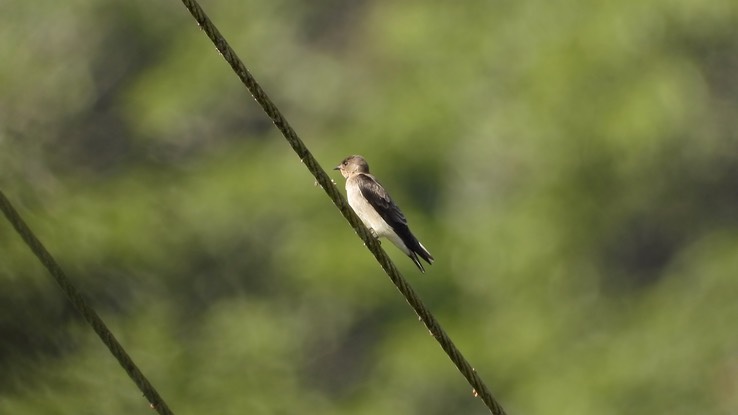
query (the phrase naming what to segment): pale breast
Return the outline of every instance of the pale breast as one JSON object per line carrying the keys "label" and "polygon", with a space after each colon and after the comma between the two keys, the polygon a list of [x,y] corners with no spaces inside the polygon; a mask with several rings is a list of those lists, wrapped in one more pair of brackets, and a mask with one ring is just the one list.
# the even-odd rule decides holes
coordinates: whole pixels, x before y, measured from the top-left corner
{"label": "pale breast", "polygon": [[374,230],[377,236],[386,236],[394,233],[391,228],[369,203],[364,197],[358,187],[355,183],[351,183],[349,179],[346,184],[347,197],[349,204],[365,225],[366,226]]}

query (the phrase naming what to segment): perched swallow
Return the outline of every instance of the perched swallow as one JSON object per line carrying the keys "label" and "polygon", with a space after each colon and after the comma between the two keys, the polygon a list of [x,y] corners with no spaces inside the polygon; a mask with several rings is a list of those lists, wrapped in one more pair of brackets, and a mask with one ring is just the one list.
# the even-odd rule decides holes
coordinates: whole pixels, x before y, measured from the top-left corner
{"label": "perched swallow", "polygon": [[369,167],[365,159],[358,155],[352,155],[343,160],[334,170],[339,170],[346,179],[346,190],[349,205],[375,237],[386,237],[412,260],[424,274],[425,270],[418,257],[430,264],[434,261],[433,257],[411,232],[405,217],[399,208],[392,200],[387,192],[369,171]]}

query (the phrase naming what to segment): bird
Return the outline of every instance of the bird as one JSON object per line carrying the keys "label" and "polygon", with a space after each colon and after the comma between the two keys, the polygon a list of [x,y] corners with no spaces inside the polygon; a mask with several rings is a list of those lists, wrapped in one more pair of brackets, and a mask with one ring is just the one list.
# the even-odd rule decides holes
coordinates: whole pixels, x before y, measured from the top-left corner
{"label": "bird", "polygon": [[434,258],[430,253],[418,240],[410,230],[406,218],[398,206],[394,203],[389,194],[385,189],[370,172],[368,164],[362,155],[352,155],[345,158],[334,170],[338,170],[346,180],[346,190],[348,202],[353,210],[375,238],[385,237],[396,246],[412,260],[422,273],[426,272],[420,258],[429,264],[433,264]]}

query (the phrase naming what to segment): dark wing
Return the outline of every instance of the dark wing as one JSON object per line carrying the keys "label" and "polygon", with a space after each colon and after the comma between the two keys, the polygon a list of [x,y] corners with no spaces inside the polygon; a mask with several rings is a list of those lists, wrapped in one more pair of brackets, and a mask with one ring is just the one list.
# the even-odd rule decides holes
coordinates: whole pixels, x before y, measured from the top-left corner
{"label": "dark wing", "polygon": [[357,174],[356,178],[358,186],[362,195],[367,201],[379,214],[382,218],[394,231],[401,239],[410,252],[409,256],[423,273],[424,269],[417,256],[419,256],[431,265],[434,259],[428,251],[423,247],[412,233],[407,225],[407,221],[400,209],[391,199],[389,195],[386,191],[372,176],[365,174]]}
{"label": "dark wing", "polygon": [[360,191],[362,195],[374,209],[378,212],[385,222],[398,232],[398,228],[407,228],[407,221],[400,209],[396,206],[384,188],[372,177],[365,174],[357,174],[356,178]]}

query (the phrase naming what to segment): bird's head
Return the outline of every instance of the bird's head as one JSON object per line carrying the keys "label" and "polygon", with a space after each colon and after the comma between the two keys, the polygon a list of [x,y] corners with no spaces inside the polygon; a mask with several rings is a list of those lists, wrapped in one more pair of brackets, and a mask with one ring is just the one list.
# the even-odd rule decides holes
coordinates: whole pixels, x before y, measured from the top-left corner
{"label": "bird's head", "polygon": [[358,155],[351,155],[343,160],[339,165],[334,168],[334,170],[339,170],[344,177],[348,178],[352,175],[358,173],[369,173],[369,169],[368,165],[366,161],[362,156]]}

